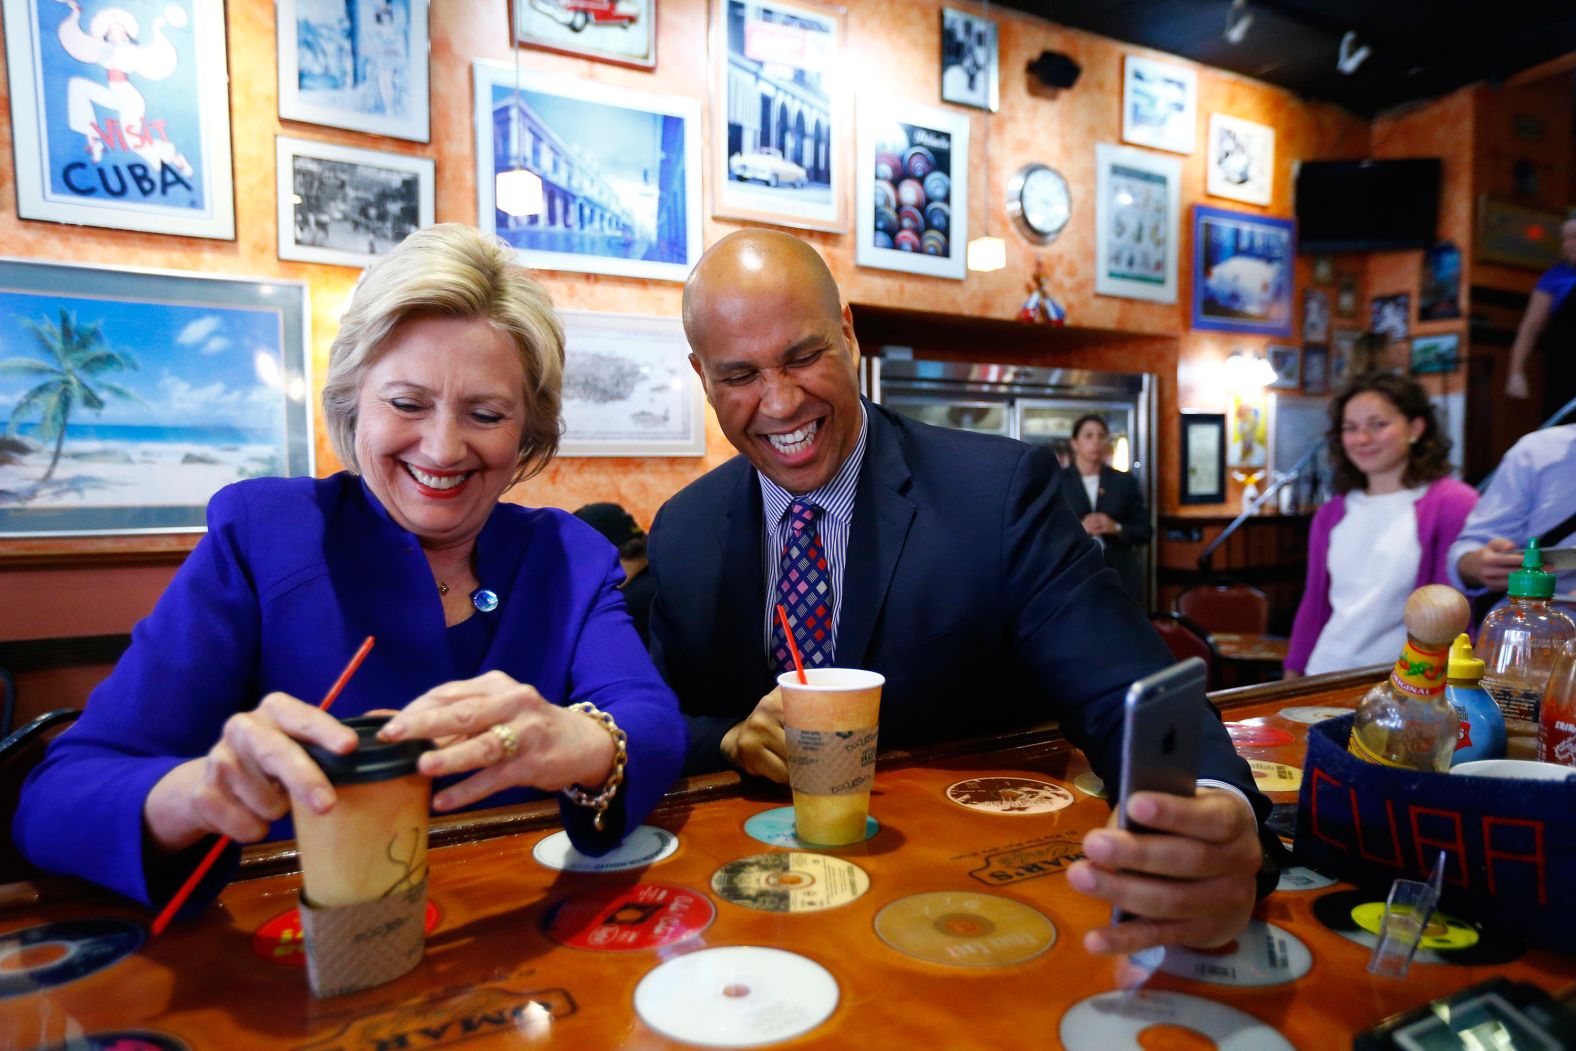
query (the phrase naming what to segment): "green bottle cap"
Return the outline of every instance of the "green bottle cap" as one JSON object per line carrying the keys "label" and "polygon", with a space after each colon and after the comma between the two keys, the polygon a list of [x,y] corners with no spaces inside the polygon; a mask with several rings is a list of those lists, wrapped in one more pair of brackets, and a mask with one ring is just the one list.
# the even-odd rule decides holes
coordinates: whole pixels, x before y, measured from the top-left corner
{"label": "green bottle cap", "polygon": [[1507,592],[1510,597],[1517,598],[1549,599],[1554,595],[1556,583],[1555,575],[1543,570],[1543,558],[1537,537],[1528,540],[1521,569],[1510,573]]}

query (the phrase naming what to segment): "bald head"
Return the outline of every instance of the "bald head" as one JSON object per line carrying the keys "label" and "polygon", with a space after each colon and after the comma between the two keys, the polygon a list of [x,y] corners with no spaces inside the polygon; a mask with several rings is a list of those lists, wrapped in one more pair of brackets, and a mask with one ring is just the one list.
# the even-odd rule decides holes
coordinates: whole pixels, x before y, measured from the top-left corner
{"label": "bald head", "polygon": [[685,284],[682,311],[685,333],[692,346],[705,338],[714,322],[742,321],[754,309],[779,300],[785,291],[792,289],[801,304],[812,306],[831,320],[841,313],[840,293],[825,262],[809,244],[784,232],[748,228],[728,235],[704,253]]}

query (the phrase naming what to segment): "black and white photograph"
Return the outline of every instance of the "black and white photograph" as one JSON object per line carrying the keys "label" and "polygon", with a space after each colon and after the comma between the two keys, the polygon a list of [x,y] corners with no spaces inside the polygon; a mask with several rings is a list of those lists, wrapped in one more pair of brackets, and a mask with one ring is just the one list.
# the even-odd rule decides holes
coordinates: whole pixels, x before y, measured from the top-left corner
{"label": "black and white photograph", "polygon": [[372,263],[413,231],[435,222],[435,162],[429,158],[353,148],[281,136],[276,138],[279,258],[362,268]]}
{"label": "black and white photograph", "polygon": [[559,312],[566,333],[562,409],[565,430],[559,447],[559,456],[700,456],[705,454],[705,401],[697,375],[689,364],[689,350],[680,319],[567,310]]}
{"label": "black and white photograph", "polygon": [[1211,113],[1209,123],[1207,181],[1208,195],[1267,206],[1271,202],[1275,135],[1273,127],[1219,113]]}
{"label": "black and white photograph", "polygon": [[1383,334],[1393,340],[1406,339],[1409,335],[1410,309],[1410,293],[1401,293],[1388,296],[1375,297],[1370,304],[1370,330]]}
{"label": "black and white photograph", "polygon": [[941,55],[941,97],[943,101],[996,112],[999,105],[998,46],[996,23],[960,10],[943,7],[942,12]]}

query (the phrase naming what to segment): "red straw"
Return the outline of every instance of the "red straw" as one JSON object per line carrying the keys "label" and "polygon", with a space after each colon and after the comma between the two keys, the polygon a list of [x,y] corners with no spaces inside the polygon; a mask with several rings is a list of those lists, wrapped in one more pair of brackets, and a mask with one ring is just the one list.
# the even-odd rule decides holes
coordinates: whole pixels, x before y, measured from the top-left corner
{"label": "red straw", "polygon": [[808,684],[801,658],[795,642],[792,630],[789,625],[785,608],[780,602],[776,607],[777,613],[785,634],[785,638],[789,647],[799,679],[801,684]]}
{"label": "red straw", "polygon": [[[208,853],[155,919],[151,928],[154,937],[162,933],[219,857],[232,841],[229,836],[221,836]],[[369,635],[350,660],[318,706],[320,710],[327,710],[343,689],[373,647],[374,637]]]}

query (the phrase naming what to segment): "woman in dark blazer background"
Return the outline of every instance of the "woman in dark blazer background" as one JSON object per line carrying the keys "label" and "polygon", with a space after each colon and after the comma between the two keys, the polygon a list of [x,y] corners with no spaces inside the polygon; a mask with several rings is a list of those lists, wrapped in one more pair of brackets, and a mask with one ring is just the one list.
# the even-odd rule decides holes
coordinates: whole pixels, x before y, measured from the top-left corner
{"label": "woman in dark blazer background", "polygon": [[1153,536],[1148,513],[1137,480],[1129,473],[1115,470],[1105,463],[1110,446],[1109,429],[1100,414],[1085,414],[1075,422],[1070,443],[1074,461],[1060,475],[1063,494],[1086,531],[1102,544],[1106,564],[1117,571],[1128,594],[1142,606],[1146,603],[1144,547]]}

